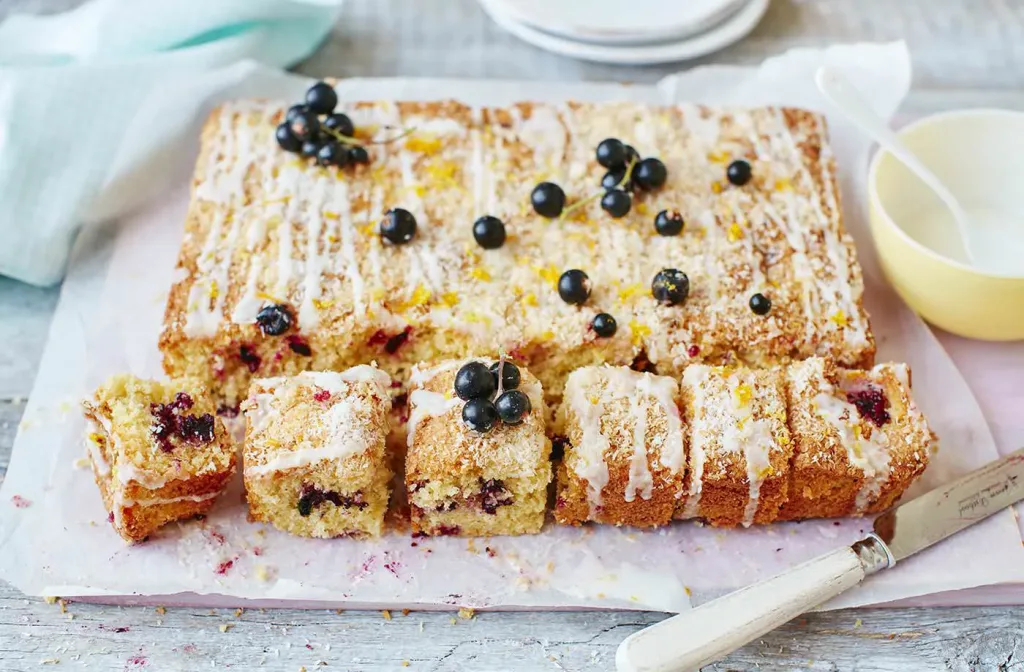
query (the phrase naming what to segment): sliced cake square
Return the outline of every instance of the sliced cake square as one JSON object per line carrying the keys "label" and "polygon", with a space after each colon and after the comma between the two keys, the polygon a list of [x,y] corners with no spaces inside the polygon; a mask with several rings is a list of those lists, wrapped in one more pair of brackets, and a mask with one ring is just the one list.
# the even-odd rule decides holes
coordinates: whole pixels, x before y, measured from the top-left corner
{"label": "sliced cake square", "polygon": [[560,412],[566,436],[564,457],[558,471],[558,492],[555,511],[556,521],[565,524],[578,524],[588,521],[650,528],[669,523],[682,490],[685,467],[684,430],[678,405],[679,385],[673,378],[634,371],[627,367],[591,366],[575,370],[568,378]]}
{"label": "sliced cake square", "polygon": [[166,523],[206,513],[225,487],[236,465],[235,449],[229,434],[215,414],[215,405],[209,393],[201,384],[189,380],[153,381],[122,374],[113,377],[97,389],[92,399],[83,402],[84,413],[90,425],[87,441],[93,472],[114,529],[128,542],[140,542]]}
{"label": "sliced cake square", "polygon": [[787,387],[790,427],[796,445],[788,499],[780,514],[781,519],[795,519],[860,515],[882,511],[893,504],[927,466],[932,435],[923,416],[910,396],[910,370],[906,364],[880,364],[869,370],[843,370],[826,358],[814,358],[789,366],[787,374]]}
{"label": "sliced cake square", "polygon": [[305,372],[289,377],[258,379],[251,384],[248,398],[241,404],[247,425],[243,454],[245,490],[252,518],[296,535],[326,538],[344,536],[380,536],[389,499],[391,474],[385,447],[391,407],[389,375],[372,366],[360,365],[341,372]]}
{"label": "sliced cake square", "polygon": [[793,447],[786,420],[786,399],[782,369],[755,370],[739,368],[692,365],[684,371],[681,388],[685,414],[689,423],[689,460],[686,490],[677,512],[678,518],[700,518],[713,525],[728,526],[770,523],[776,519],[780,508],[786,500],[790,461]]}
{"label": "sliced cake square", "polygon": [[[545,410],[541,383],[525,369],[501,361],[503,385],[481,379],[473,399],[465,402],[455,391],[456,376],[467,365],[484,373],[498,364],[492,359],[478,358],[471,360],[449,360],[433,366],[421,365],[414,367],[410,382],[406,484],[414,533],[426,535],[512,535],[538,532],[544,523],[548,484],[551,480],[550,443],[545,434]],[[493,398],[499,411],[504,408],[501,396],[510,390],[523,393],[528,402],[518,408],[515,425],[505,421],[489,405]],[[476,423],[472,429],[463,418]]]}

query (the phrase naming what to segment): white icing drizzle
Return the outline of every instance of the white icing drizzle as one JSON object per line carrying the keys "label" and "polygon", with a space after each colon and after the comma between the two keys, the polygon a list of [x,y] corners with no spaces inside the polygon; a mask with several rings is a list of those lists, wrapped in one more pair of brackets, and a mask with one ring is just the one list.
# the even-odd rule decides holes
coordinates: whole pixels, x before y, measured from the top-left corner
{"label": "white icing drizzle", "polygon": [[390,386],[391,378],[386,372],[373,366],[363,364],[352,367],[337,374],[342,379],[349,382],[369,382],[376,383],[384,392]]}
{"label": "white icing drizzle", "polygon": [[736,388],[742,384],[749,386],[752,394],[757,394],[754,376],[748,372],[742,374],[738,372],[730,376],[728,387],[734,415],[722,435],[722,446],[725,451],[732,452],[742,451],[749,488],[748,502],[745,508],[742,524],[746,527],[752,525],[759,506],[761,486],[771,467],[770,457],[776,443],[771,431],[771,426],[766,420],[752,418],[753,405],[751,401],[741,402]]}
{"label": "white icing drizzle", "polygon": [[89,455],[96,469],[97,474],[102,477],[106,476],[110,473],[111,469],[109,462],[105,458],[101,449],[97,442],[91,439],[89,435],[93,433],[104,436],[107,440],[112,441],[113,436],[110,430],[110,422],[104,417],[98,417],[98,421],[89,419],[88,424],[85,442]]}
{"label": "white icing drizzle", "polygon": [[[308,439],[293,449],[276,450],[264,463],[245,465],[246,475],[261,476],[274,472],[293,469],[327,460],[340,460],[362,453],[371,446],[358,412],[361,400],[353,395],[339,399],[314,421],[326,424],[325,436],[315,442]],[[332,394],[347,395],[353,383],[368,383],[376,386],[378,394],[385,397],[391,379],[386,373],[370,365],[360,365],[341,372],[321,371],[305,371],[294,376],[258,379],[253,384],[269,391],[251,396],[253,404],[244,406],[243,411],[253,433],[262,432],[279,414],[272,403],[278,394],[289,387],[317,387]]]}
{"label": "white icing drizzle", "polygon": [[408,422],[407,435],[407,445],[412,447],[414,443],[415,432],[420,423],[427,418],[441,416],[462,403],[458,397],[447,398],[441,393],[423,389],[413,389],[409,395],[410,414]]}
{"label": "white icing drizzle", "polygon": [[835,396],[835,390],[829,386],[813,398],[815,413],[830,424],[838,433],[841,443],[846,449],[849,463],[863,472],[864,482],[856,497],[855,511],[862,514],[872,502],[876,500],[883,486],[889,479],[889,462],[888,439],[883,429],[872,426],[871,438],[864,438],[854,431],[859,415],[855,406]]}
{"label": "white icing drizzle", "polygon": [[[827,258],[833,264],[833,271],[838,281],[827,284],[837,291],[834,297],[838,309],[842,310],[849,323],[849,328],[840,327],[844,333],[844,340],[849,342],[851,338],[864,344],[865,338],[859,326],[860,313],[852,297],[848,280],[849,272],[848,250],[841,240],[837,223],[839,215],[836,202],[831,200],[832,219],[827,218],[817,198],[812,197],[799,200],[813,209],[813,213],[820,225],[816,230],[821,232]],[[777,132],[771,137],[786,141],[793,166],[798,166],[797,175],[808,195],[817,193],[810,174],[802,166],[802,155],[781,111],[776,108],[774,116],[777,123]],[[822,146],[818,159],[821,164],[823,185],[821,190],[832,196],[827,181],[829,177],[825,170],[827,164],[826,147]],[[809,278],[803,286],[816,285],[820,297],[820,278]],[[795,219],[793,227],[803,239],[805,233]],[[808,314],[808,328],[813,330],[813,314]],[[790,195],[792,207],[796,200],[794,195]]]}
{"label": "white icing drizzle", "polygon": [[705,444],[712,430],[707,417],[708,402],[706,389],[709,367],[701,365],[691,365],[685,369],[682,380],[693,396],[693,406],[697,411],[695,417],[690,418],[691,428],[691,439],[689,449],[689,482],[682,514],[682,518],[696,518],[699,514],[699,507],[701,495],[705,460]]}
{"label": "white icing drizzle", "polygon": [[[704,272],[703,282],[708,299],[708,306],[717,306],[719,299],[719,279],[720,273],[717,266],[717,257],[720,252],[722,239],[715,216],[710,209],[703,209],[698,216],[698,220],[705,231],[704,250],[702,257]],[[708,332],[713,333],[717,330],[718,316],[718,310],[711,309],[705,312],[708,319]]]}
{"label": "white icing drizzle", "polygon": [[154,490],[164,487],[167,483],[169,479],[164,475],[154,473],[143,469],[130,462],[126,462],[116,461],[113,470],[115,476],[122,484],[128,485],[131,481],[142,487]]}
{"label": "white icing drizzle", "polygon": [[512,107],[515,131],[522,143],[533,149],[536,155],[541,156],[546,167],[560,175],[565,168],[563,158],[566,148],[566,127],[563,119],[568,120],[568,111],[560,116],[556,109],[548,106],[534,106],[528,119],[524,119],[518,107]]}
{"label": "white icing drizzle", "polygon": [[[216,265],[216,255],[220,240],[221,227],[225,224],[225,217],[222,211],[217,211],[212,218],[211,225],[196,261],[198,275],[189,290],[186,321],[184,327],[185,334],[190,337],[209,337],[216,334],[220,321],[220,316],[217,309],[220,299],[218,295],[216,299],[210,298],[214,295],[212,280],[207,279],[212,273]],[[217,290],[218,294],[226,289],[218,285]]]}
{"label": "white icing drizzle", "polygon": [[460,368],[466,362],[459,360],[448,360],[431,367],[423,368],[422,365],[416,365],[412,368],[409,379],[409,385],[413,387],[417,386],[421,386],[425,384],[436,376],[444,372]]}
{"label": "white icing drizzle", "polygon": [[667,430],[664,442],[660,448],[660,461],[663,467],[669,469],[672,474],[679,474],[685,466],[685,456],[683,430],[681,415],[675,400],[678,394],[678,383],[673,379],[666,376],[658,376],[648,373],[643,373],[635,385],[638,393],[653,397],[665,413],[666,418]]}
{"label": "white icing drizzle", "polygon": [[[629,417],[633,420],[632,443],[628,479],[624,494],[625,502],[633,502],[638,494],[645,500],[650,499],[653,493],[653,482],[647,449],[648,440],[660,450],[660,464],[677,475],[684,466],[683,434],[680,413],[675,401],[679,386],[672,378],[633,371],[625,367],[594,366],[576,370],[571,374],[566,386],[566,395],[583,434],[575,453],[582,458],[572,465],[578,476],[588,482],[591,513],[602,503],[602,491],[609,479],[605,452],[611,448],[609,438],[602,433],[600,421],[604,411],[603,399],[629,399]],[[666,436],[649,437],[647,403],[650,399],[654,401],[666,415]],[[599,395],[593,390],[602,380],[606,382],[606,389]]]}
{"label": "white icing drizzle", "polygon": [[[294,266],[293,253],[293,238],[292,231],[293,223],[297,218],[300,207],[300,199],[296,197],[290,197],[285,207],[285,213],[283,218],[277,226],[277,243],[278,247],[277,274],[274,292],[275,296],[287,296]],[[301,168],[296,167],[284,167],[279,174],[283,190],[288,194],[296,193],[296,188],[284,188],[291,185],[291,179],[285,178],[294,178],[296,185],[302,174]]]}
{"label": "white icing drizzle", "polygon": [[472,129],[470,134],[471,142],[471,159],[470,163],[472,174],[473,217],[488,214],[483,211],[484,178],[485,170],[482,134],[480,128],[482,124],[482,108],[474,106],[471,110],[472,122]]}
{"label": "white icing drizzle", "polygon": [[584,390],[597,383],[599,370],[596,366],[583,369],[578,369],[571,374],[566,384],[568,400],[581,428],[582,437],[575,451],[578,457],[573,466],[575,473],[588,484],[588,498],[590,506],[591,517],[602,503],[602,492],[609,479],[609,473],[604,453],[611,447],[608,439],[601,431],[600,421],[603,407],[599,399],[594,404]]}
{"label": "white icing drizzle", "polygon": [[320,299],[324,272],[327,265],[326,256],[329,250],[328,241],[323,241],[323,252],[321,252],[321,239],[324,224],[323,205],[327,198],[328,182],[321,174],[314,184],[310,201],[304,220],[307,224],[305,230],[307,241],[302,288],[302,299],[298,312],[299,324],[303,330],[312,331],[319,323],[319,310],[313,301]]}
{"label": "white icing drizzle", "polygon": [[782,219],[770,203],[765,202],[765,213],[775,222],[786,238],[791,251],[791,266],[800,290],[804,314],[805,334],[809,340],[813,338],[816,332],[814,316],[820,315],[817,284],[814,271],[807,254],[807,244],[804,235],[800,229],[795,194],[787,191],[784,196],[788,218]]}
{"label": "white icing drizzle", "polygon": [[683,118],[683,126],[690,136],[700,139],[700,144],[708,148],[712,148],[718,145],[721,131],[721,121],[713,116],[706,118],[702,115],[702,110],[700,106],[688,103],[683,103],[676,106]]}
{"label": "white icing drizzle", "polygon": [[271,457],[261,464],[246,465],[245,474],[255,476],[261,476],[275,472],[294,469],[327,460],[340,461],[363,452],[370,447],[359,421],[355,406],[351,399],[341,399],[334,403],[323,416],[327,426],[327,434],[323,445],[314,445],[308,440],[301,443],[292,450],[276,450]]}
{"label": "white icing drizzle", "polygon": [[646,439],[647,417],[646,411],[642,406],[642,396],[638,394],[633,394],[630,400],[630,413],[634,420],[633,443],[633,451],[630,461],[629,477],[624,495],[625,502],[633,502],[637,493],[645,500],[649,500],[653,493],[653,480],[648,464],[646,449]]}
{"label": "white icing drizzle", "polygon": [[125,508],[130,508],[134,506],[151,506],[162,505],[185,502],[201,502],[216,498],[220,494],[219,490],[214,492],[201,495],[187,495],[169,498],[156,498],[134,499],[119,497],[114,498]]}
{"label": "white icing drizzle", "polygon": [[256,253],[249,256],[250,264],[245,287],[242,295],[236,304],[231,315],[231,321],[237,324],[248,324],[253,322],[263,305],[263,300],[257,296],[259,279],[262,269],[262,257]]}

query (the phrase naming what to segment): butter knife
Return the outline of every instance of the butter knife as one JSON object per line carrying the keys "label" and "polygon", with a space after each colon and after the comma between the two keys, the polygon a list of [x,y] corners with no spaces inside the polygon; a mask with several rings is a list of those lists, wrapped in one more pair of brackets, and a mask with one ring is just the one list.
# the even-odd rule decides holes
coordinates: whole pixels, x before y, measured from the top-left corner
{"label": "butter knife", "polygon": [[619,672],[686,672],[721,659],[732,651],[847,590],[870,576],[1024,499],[1024,448],[958,479],[930,491],[877,517],[872,532],[852,545],[834,550],[765,580],[706,603],[630,635],[617,649],[616,664]]}

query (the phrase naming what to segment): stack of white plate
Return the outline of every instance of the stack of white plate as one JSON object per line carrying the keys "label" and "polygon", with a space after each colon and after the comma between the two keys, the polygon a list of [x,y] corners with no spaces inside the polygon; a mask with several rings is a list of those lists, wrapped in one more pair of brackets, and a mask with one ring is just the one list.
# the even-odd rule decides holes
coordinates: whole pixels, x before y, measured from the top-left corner
{"label": "stack of white plate", "polygon": [[754,29],[768,8],[771,0],[478,0],[483,8],[498,25],[526,42],[549,51],[589,61],[629,65],[665,63],[691,59],[711,53],[737,41]]}

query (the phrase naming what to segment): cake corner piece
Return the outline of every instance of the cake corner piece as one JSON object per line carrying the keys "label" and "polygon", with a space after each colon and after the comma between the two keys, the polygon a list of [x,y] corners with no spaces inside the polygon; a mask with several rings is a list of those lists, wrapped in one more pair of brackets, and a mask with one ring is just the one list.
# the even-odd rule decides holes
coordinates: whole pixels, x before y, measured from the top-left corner
{"label": "cake corner piece", "polygon": [[215,413],[214,401],[201,383],[183,378],[164,382],[138,378],[126,373],[111,378],[97,389],[92,398],[83,402],[83,412],[90,426],[86,441],[94,476],[115,531],[128,542],[141,542],[165,524],[207,513],[225,488],[236,466],[236,451],[229,432]]}
{"label": "cake corner piece", "polygon": [[824,517],[857,516],[880,512],[892,506],[924,470],[929,460],[932,435],[925,418],[911,398],[910,371],[906,364],[881,363],[868,370],[849,370],[840,368],[829,358],[813,358],[791,365],[787,372],[787,390],[795,449],[789,499],[779,515],[784,520]]}

